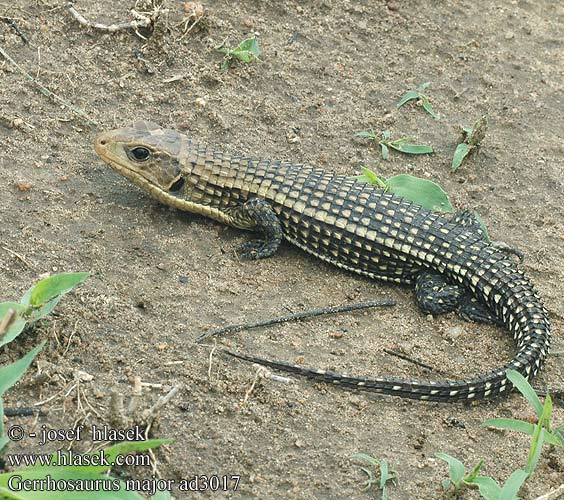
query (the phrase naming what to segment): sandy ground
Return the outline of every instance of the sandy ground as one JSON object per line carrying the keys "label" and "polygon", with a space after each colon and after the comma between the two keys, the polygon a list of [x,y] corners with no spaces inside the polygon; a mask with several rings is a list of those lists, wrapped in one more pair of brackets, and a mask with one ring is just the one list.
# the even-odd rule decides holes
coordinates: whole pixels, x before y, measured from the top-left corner
{"label": "sandy ground", "polygon": [[[106,422],[111,389],[130,397],[134,376],[158,386],[144,389],[144,408],[178,384],[180,392],[163,410],[154,436],[175,438],[174,443],[156,452],[160,476],[176,480],[201,475],[241,475],[238,491],[204,493],[204,498],[311,499],[379,499],[379,492],[362,490],[364,475],[351,455],[360,451],[395,463],[399,483],[388,491],[391,499],[437,499],[448,468],[434,456],[440,451],[456,455],[470,467],[484,457],[486,473],[502,482],[527,460],[528,438],[480,427],[482,421],[497,416],[533,417],[532,411],[520,396],[472,406],[428,404],[350,392],[299,379],[290,384],[263,379],[249,392],[257,369],[235,360],[211,356],[212,345],[195,346],[194,336],[210,328],[324,306],[389,297],[399,302],[393,309],[347,314],[230,336],[220,343],[245,351],[361,375],[451,378],[482,373],[507,361],[515,348],[502,329],[467,323],[452,315],[428,319],[416,308],[411,291],[353,276],[317,261],[286,245],[275,257],[259,262],[239,262],[234,251],[249,236],[208,220],[163,207],[106,167],[91,149],[96,132],[145,118],[179,130],[225,151],[311,163],[353,176],[365,165],[386,176],[406,172],[440,182],[458,208],[471,207],[479,212],[495,238],[519,247],[527,256],[523,266],[545,299],[553,324],[555,350],[562,350],[564,253],[564,64],[564,6],[553,1],[307,1],[204,2],[205,18],[183,38],[182,2],[170,1],[147,42],[129,30],[108,34],[81,27],[57,0],[0,2],[0,16],[12,18],[29,41],[27,45],[8,24],[0,21],[0,45],[17,63],[57,95],[83,110],[98,126],[93,126],[28,83],[11,63],[0,57],[0,272],[2,301],[16,299],[45,272],[91,271],[91,278],[63,301],[50,319],[1,351],[0,364],[15,360],[44,338],[48,342],[38,359],[50,376],[43,384],[31,383],[36,367],[6,398],[6,407],[27,406],[49,399],[44,417],[9,419],[30,429]],[[385,163],[373,147],[352,135],[369,127],[414,137],[435,147],[436,154],[417,157],[395,154]],[[460,125],[469,125],[485,113],[491,122],[483,147],[454,174],[449,171]],[[529,500],[564,483],[563,453],[545,449],[536,472],[521,493]],[[226,39],[233,46],[253,31],[259,34],[261,62],[220,71],[221,56],[212,49]],[[82,1],[75,5],[88,19],[109,23],[127,20],[132,2]],[[426,81],[440,121],[432,120],[418,105],[394,106],[404,92]],[[562,388],[563,358],[550,357],[536,386]],[[382,352],[384,348],[400,350],[435,367],[431,373]],[[10,451],[47,452],[56,448],[24,440]],[[77,369],[94,376],[81,384],[82,398],[70,390]],[[150,468],[122,471],[139,478],[150,478]],[[554,421],[564,421],[562,402],[555,402]]]}

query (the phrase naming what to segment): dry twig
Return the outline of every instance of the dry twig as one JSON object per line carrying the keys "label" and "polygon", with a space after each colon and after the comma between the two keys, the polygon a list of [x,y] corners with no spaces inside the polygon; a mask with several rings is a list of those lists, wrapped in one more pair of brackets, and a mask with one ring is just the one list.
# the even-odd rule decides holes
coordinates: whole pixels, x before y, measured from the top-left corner
{"label": "dry twig", "polygon": [[273,374],[272,372],[265,367],[257,364],[252,364],[256,369],[255,376],[252,383],[250,387],[246,392],[245,397],[243,403],[246,404],[256,385],[259,379],[267,378],[279,382],[286,383],[290,383],[292,380],[289,378]]}
{"label": "dry twig", "polygon": [[[141,39],[146,40],[147,38],[139,33],[138,28],[144,28],[151,29],[163,10],[164,1],[160,1],[152,0],[150,9],[142,12],[135,9],[131,9],[131,14],[135,19],[128,22],[115,23],[110,25],[88,21],[86,18],[75,9],[72,2],[67,3],[65,7],[74,18],[83,26],[101,31],[112,33],[123,30],[132,29]],[[139,2],[136,2],[136,9],[137,7]]]}
{"label": "dry twig", "polygon": [[35,270],[35,266],[25,259],[23,256],[16,252],[5,246],[1,246],[1,248],[13,255],[28,267],[33,270]]}
{"label": "dry twig", "polygon": [[392,355],[409,362],[421,367],[422,367],[431,371],[433,371],[433,367],[413,358],[410,357],[402,353],[392,350],[384,348],[383,351],[388,354]]}
{"label": "dry twig", "polygon": [[13,309],[8,309],[8,310],[1,320],[0,323],[0,337],[3,337],[8,330],[9,330],[16,320],[17,316],[17,312]]}
{"label": "dry twig", "polygon": [[347,312],[374,307],[388,307],[396,305],[395,301],[388,299],[378,301],[371,301],[362,303],[351,304],[340,306],[314,309],[292,314],[285,316],[263,320],[253,323],[248,323],[229,325],[225,327],[201,334],[196,338],[195,342],[200,342],[205,339],[214,336],[219,336],[228,333],[235,333],[246,329],[250,329],[304,319],[321,315],[334,314],[343,312]]}

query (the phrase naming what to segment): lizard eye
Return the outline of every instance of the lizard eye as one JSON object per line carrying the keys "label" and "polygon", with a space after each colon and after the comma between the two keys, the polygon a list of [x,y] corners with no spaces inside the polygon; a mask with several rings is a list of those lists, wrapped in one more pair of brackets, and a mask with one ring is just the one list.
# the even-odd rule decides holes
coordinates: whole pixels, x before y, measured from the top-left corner
{"label": "lizard eye", "polygon": [[130,157],[135,160],[138,161],[146,161],[151,155],[151,154],[150,150],[144,147],[139,146],[134,148],[130,151]]}

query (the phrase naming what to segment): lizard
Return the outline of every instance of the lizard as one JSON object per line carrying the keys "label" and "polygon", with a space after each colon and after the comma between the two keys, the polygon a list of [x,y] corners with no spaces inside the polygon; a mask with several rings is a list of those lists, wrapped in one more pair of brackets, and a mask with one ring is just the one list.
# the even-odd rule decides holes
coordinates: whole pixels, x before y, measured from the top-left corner
{"label": "lizard", "polygon": [[139,121],[130,126],[99,133],[95,139],[94,150],[111,168],[164,204],[207,217],[236,228],[253,231],[260,236],[243,245],[239,254],[245,259],[259,259],[274,255],[283,239],[322,260],[365,277],[414,286],[417,303],[423,312],[433,315],[455,311],[467,319],[497,324],[507,329],[516,341],[518,351],[506,364],[482,375],[459,380],[427,381],[388,377],[368,378],[352,376],[226,350],[229,355],[280,370],[345,387],[421,400],[445,402],[468,401],[490,398],[509,393],[512,387],[506,372],[512,368],[530,380],[539,372],[549,352],[551,334],[548,313],[533,285],[506,250],[490,242],[473,214],[467,211],[447,215],[430,211],[403,198],[361,181],[311,166],[228,154],[201,144],[178,132],[147,121]]}

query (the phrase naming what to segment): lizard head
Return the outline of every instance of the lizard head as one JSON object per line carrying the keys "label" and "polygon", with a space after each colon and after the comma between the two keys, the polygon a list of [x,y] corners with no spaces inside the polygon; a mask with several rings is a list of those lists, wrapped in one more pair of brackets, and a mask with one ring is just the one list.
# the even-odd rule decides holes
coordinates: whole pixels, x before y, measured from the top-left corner
{"label": "lizard head", "polygon": [[98,155],[116,171],[140,187],[153,194],[164,194],[176,196],[182,193],[185,184],[178,158],[182,144],[187,139],[175,131],[163,128],[153,122],[139,121],[127,127],[101,133],[95,139],[94,147]]}

